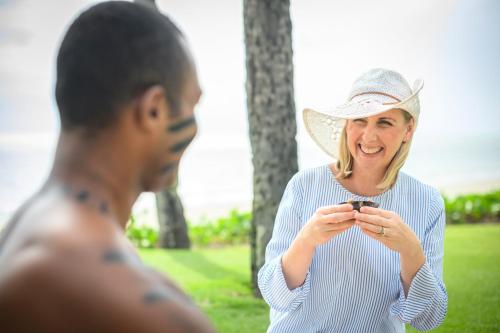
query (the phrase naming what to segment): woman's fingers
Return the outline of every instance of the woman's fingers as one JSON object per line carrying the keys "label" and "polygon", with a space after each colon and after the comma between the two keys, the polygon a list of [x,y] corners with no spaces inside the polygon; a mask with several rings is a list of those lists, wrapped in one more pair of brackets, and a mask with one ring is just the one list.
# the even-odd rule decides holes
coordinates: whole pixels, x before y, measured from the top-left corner
{"label": "woman's fingers", "polygon": [[359,221],[367,223],[374,224],[378,226],[382,226],[387,227],[391,226],[391,222],[387,219],[383,217],[376,215],[371,215],[363,213],[355,213],[355,217],[354,218]]}
{"label": "woman's fingers", "polygon": [[340,231],[338,230],[348,229],[348,228],[353,226],[354,225],[354,221],[350,221],[346,222],[341,222],[328,224],[325,228],[326,231]]}
{"label": "woman's fingers", "polygon": [[381,239],[381,235],[375,232],[369,231],[371,230],[363,229],[362,228],[363,233],[376,240],[380,240]]}
{"label": "woman's fingers", "polygon": [[[369,231],[376,234],[380,234],[382,226],[378,225],[371,224],[369,223],[361,222],[357,224],[365,231]],[[385,228],[384,233],[386,236],[387,234],[387,228]]]}
{"label": "woman's fingers", "polygon": [[346,212],[342,212],[325,215],[320,219],[324,223],[338,223],[343,221],[350,220],[354,219],[355,213],[355,211],[350,210],[352,211]]}
{"label": "woman's fingers", "polygon": [[360,212],[363,213],[371,215],[378,215],[387,219],[389,219],[393,216],[393,212],[381,209],[382,208],[377,208],[366,206],[364,206],[360,208]]}
{"label": "woman's fingers", "polygon": [[339,212],[346,212],[353,211],[353,206],[350,204],[343,204],[341,205],[337,205],[327,206],[321,207],[316,210],[316,213],[323,215],[327,215]]}

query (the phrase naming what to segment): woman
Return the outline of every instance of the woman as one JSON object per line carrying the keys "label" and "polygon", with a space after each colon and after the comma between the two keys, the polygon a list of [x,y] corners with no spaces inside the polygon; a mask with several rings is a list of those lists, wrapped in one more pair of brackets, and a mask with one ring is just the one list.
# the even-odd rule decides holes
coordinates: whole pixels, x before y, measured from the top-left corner
{"label": "woman", "polygon": [[[291,179],[286,189],[277,214],[272,238],[266,249],[266,262],[259,273],[259,286],[263,296],[271,308],[271,322],[268,332],[405,332],[405,322],[420,330],[427,330],[438,326],[444,319],[447,307],[447,296],[442,277],[443,243],[445,220],[443,200],[437,190],[399,171],[407,157],[419,115],[419,103],[418,94],[424,83],[420,80],[416,81],[413,90],[399,73],[383,69],[372,69],[354,82],[348,102],[329,112],[319,112],[308,109],[304,110],[304,120],[309,133],[317,144],[337,161],[333,164],[301,171]],[[378,204],[378,208],[365,206],[354,210],[348,200],[356,200]]]}

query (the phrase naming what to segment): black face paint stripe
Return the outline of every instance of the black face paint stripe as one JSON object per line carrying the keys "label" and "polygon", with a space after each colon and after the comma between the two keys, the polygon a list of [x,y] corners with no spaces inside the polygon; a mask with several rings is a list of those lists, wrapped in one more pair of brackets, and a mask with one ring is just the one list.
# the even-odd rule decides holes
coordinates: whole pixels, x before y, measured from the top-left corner
{"label": "black face paint stripe", "polygon": [[194,138],[196,136],[193,136],[189,138],[173,145],[170,149],[171,152],[176,153],[183,151],[191,142]]}
{"label": "black face paint stripe", "polygon": [[171,163],[166,165],[161,168],[161,173],[165,173],[164,174],[168,173],[172,171],[177,167],[178,163]]}
{"label": "black face paint stripe", "polygon": [[176,132],[181,130],[187,127],[194,125],[196,121],[194,117],[195,116],[182,120],[179,122],[170,126],[167,130],[170,132]]}

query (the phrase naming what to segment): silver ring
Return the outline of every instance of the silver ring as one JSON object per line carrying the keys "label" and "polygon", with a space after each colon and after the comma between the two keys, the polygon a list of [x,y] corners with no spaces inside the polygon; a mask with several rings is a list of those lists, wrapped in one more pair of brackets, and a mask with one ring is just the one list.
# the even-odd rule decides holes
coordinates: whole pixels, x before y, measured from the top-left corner
{"label": "silver ring", "polygon": [[382,225],[381,228],[381,229],[379,233],[378,234],[382,236],[385,236],[385,229]]}

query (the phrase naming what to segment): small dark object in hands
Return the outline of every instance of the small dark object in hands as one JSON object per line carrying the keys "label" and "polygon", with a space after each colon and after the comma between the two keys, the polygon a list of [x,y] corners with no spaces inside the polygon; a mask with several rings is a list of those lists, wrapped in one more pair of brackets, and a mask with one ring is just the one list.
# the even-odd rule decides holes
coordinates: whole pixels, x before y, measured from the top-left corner
{"label": "small dark object in hands", "polygon": [[351,204],[353,207],[353,209],[358,211],[359,213],[361,207],[366,206],[377,208],[379,207],[379,204],[375,202],[371,201],[362,201],[348,200],[347,202],[343,202],[339,204]]}

